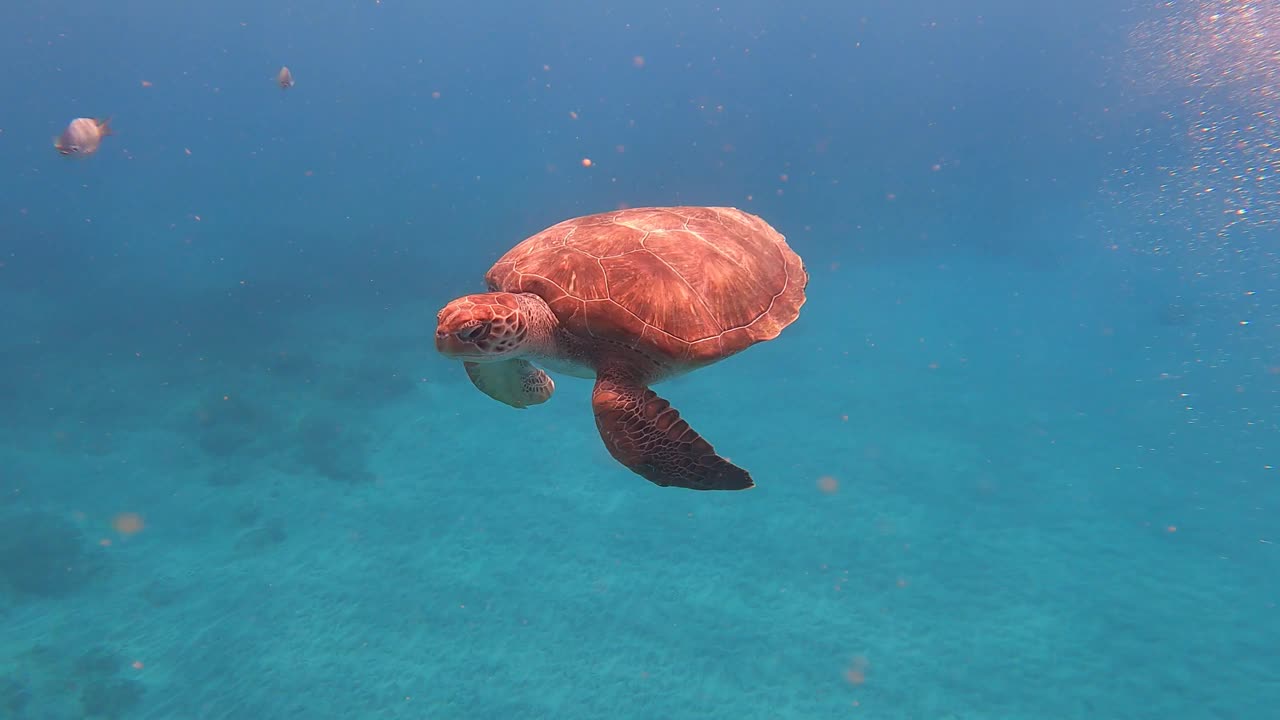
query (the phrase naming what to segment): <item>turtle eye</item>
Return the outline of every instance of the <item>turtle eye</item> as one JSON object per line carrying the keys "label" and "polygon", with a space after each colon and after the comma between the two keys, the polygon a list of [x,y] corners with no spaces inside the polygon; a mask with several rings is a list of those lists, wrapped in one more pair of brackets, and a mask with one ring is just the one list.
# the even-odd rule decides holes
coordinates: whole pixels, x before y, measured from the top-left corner
{"label": "turtle eye", "polygon": [[491,324],[487,322],[482,323],[463,329],[456,334],[461,340],[474,343],[486,337],[490,331]]}

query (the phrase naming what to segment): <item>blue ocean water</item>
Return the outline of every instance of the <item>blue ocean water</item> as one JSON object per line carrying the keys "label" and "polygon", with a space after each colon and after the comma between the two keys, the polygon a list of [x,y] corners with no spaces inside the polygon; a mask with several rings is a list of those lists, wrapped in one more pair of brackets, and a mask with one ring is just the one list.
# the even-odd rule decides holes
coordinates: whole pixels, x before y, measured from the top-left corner
{"label": "blue ocean water", "polygon": [[[0,450],[0,720],[367,718],[619,718],[1012,720],[1058,718],[1267,720],[1280,709],[1280,125],[1280,68],[1266,39],[1280,34],[1280,1],[797,3],[377,2],[85,3],[46,0],[0,6],[0,13]],[[608,456],[591,418],[591,381],[560,376],[551,402],[519,412],[488,399],[432,347],[436,311],[453,297],[482,290],[486,268],[516,242],[568,217],[646,205],[732,205],[767,219],[805,260],[811,279],[801,317],[775,340],[656,388],[723,454],[752,472],[758,487],[743,493],[701,493],[650,485]],[[112,133],[90,157],[60,157],[50,142],[76,117],[111,118]],[[274,78],[287,64],[297,84],[283,91]]]}

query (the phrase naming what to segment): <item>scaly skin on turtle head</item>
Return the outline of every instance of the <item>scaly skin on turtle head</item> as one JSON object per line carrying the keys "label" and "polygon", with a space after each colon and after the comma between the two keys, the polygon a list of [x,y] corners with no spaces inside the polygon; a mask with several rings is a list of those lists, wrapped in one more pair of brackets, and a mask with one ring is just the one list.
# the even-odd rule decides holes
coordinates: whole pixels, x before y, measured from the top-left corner
{"label": "scaly skin on turtle head", "polygon": [[436,347],[441,354],[452,359],[474,362],[496,362],[520,356],[524,353],[528,322],[519,296],[511,293],[495,292],[463,296],[450,302],[437,314]]}

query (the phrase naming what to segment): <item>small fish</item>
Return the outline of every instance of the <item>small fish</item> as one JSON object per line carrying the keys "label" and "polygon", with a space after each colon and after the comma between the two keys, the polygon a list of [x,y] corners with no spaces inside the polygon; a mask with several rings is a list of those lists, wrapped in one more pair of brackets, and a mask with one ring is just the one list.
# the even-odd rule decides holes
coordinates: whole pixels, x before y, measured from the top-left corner
{"label": "small fish", "polygon": [[287,66],[283,66],[279,71],[277,75],[277,83],[281,88],[286,90],[294,86],[294,80],[291,72]]}
{"label": "small fish", "polygon": [[55,149],[63,156],[73,155],[84,157],[94,154],[99,148],[103,137],[113,134],[109,125],[110,119],[77,118],[70,122],[61,135],[53,140]]}

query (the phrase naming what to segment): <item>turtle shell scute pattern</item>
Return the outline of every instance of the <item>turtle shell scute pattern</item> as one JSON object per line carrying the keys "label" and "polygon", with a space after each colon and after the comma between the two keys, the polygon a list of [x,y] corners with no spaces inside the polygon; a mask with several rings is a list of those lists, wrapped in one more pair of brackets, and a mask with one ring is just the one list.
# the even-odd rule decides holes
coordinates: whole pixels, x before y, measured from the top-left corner
{"label": "turtle shell scute pattern", "polygon": [[799,315],[808,278],[802,262],[777,231],[760,218],[734,208],[666,207],[629,209],[566,220],[524,240],[499,259],[485,277],[495,291],[534,293],[547,301],[565,329],[581,337],[623,345],[666,363],[699,365],[713,362],[776,336]]}

